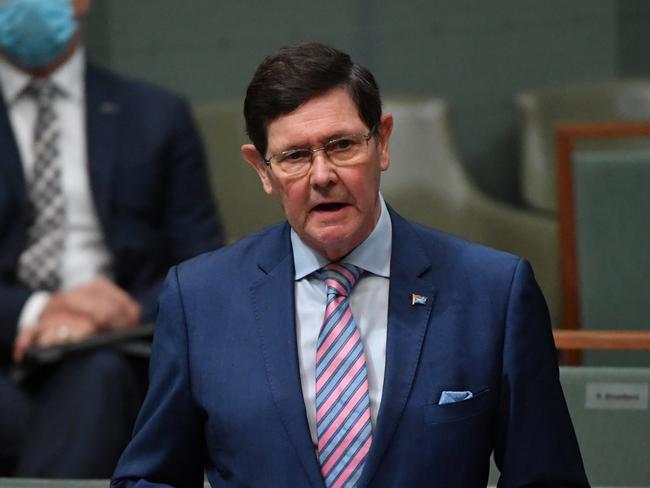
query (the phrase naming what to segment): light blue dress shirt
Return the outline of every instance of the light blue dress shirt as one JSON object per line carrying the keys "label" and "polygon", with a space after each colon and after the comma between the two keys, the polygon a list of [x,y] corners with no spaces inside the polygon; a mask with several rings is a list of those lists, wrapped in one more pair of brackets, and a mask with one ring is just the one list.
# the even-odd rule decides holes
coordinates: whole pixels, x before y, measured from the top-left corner
{"label": "light blue dress shirt", "polygon": [[[353,290],[350,299],[350,305],[363,342],[368,374],[371,421],[374,428],[380,403],[384,377],[387,329],[388,300],[392,241],[392,224],[384,201],[380,194],[381,215],[374,229],[367,239],[341,261],[358,266],[366,271]],[[315,394],[315,369],[317,342],[325,311],[326,289],[324,282],[312,274],[330,262],[327,259],[306,245],[292,229],[291,234],[295,272],[296,329],[302,389],[312,440],[317,445]]]}

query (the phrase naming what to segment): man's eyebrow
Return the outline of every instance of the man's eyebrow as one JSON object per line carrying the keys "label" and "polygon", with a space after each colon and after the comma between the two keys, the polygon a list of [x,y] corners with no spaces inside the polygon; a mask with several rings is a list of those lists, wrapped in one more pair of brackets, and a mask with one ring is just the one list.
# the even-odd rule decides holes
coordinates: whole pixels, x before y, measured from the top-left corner
{"label": "man's eyebrow", "polygon": [[351,135],[364,134],[365,127],[364,129],[356,130],[338,130],[330,134],[319,139],[319,146],[311,145],[307,143],[301,144],[290,144],[281,149],[278,150],[277,153],[294,150],[305,149],[310,149],[316,147],[323,146],[329,142]]}
{"label": "man's eyebrow", "polygon": [[339,131],[327,137],[323,142],[323,144],[344,137],[357,134],[357,132],[349,131]]}
{"label": "man's eyebrow", "polygon": [[276,151],[275,150],[275,154],[283,153],[289,151],[299,150],[304,149],[309,149],[311,145],[307,144],[289,144],[287,145],[282,147]]}

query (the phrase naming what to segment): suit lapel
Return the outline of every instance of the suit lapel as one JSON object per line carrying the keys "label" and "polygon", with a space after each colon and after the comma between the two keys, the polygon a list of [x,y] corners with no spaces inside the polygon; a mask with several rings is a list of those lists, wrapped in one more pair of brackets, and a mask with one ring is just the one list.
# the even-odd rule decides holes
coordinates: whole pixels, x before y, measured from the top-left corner
{"label": "suit lapel", "polygon": [[[435,296],[435,291],[431,279],[422,276],[431,268],[431,263],[421,247],[420,242],[411,225],[391,210],[391,217],[393,232],[389,297],[386,355],[386,363],[381,404],[370,451],[358,486],[366,486],[372,479],[391,440],[409,396],[419,361],[422,346]],[[413,293],[427,298],[425,304],[413,304]]]}
{"label": "suit lapel", "polygon": [[26,183],[22,162],[9,118],[9,114],[3,98],[0,94],[0,145],[3,149],[3,153],[0,162],[0,172],[4,173],[3,178],[8,183],[6,187],[9,190],[14,192],[18,200],[20,208],[27,206],[29,201],[27,192]]}
{"label": "suit lapel", "polygon": [[93,197],[100,221],[106,230],[110,216],[110,197],[112,184],[114,150],[118,143],[118,120],[120,112],[120,106],[115,96],[113,82],[91,65],[87,65],[85,78],[88,154],[88,165]]}
{"label": "suit lapel", "polygon": [[264,275],[250,288],[252,307],[254,313],[269,385],[282,422],[312,486],[322,487],[323,483],[310,434],[303,399],[298,361],[295,323],[294,276],[294,267],[289,235],[289,227],[286,223],[283,228],[271,233],[260,247],[262,251],[258,266]]}

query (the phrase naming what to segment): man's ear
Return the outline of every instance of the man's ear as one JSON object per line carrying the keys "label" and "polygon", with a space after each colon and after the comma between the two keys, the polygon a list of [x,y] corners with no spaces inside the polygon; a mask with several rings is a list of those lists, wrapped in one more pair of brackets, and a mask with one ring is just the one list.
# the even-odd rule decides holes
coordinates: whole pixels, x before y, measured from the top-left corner
{"label": "man's ear", "polygon": [[390,163],[389,150],[389,142],[393,127],[393,117],[391,113],[384,113],[381,118],[378,130],[380,157],[380,165],[381,171],[386,171],[388,168]]}
{"label": "man's ear", "polygon": [[269,195],[273,195],[274,191],[266,165],[264,162],[262,157],[253,144],[244,144],[241,148],[242,155],[244,159],[257,173],[261,181],[264,191]]}

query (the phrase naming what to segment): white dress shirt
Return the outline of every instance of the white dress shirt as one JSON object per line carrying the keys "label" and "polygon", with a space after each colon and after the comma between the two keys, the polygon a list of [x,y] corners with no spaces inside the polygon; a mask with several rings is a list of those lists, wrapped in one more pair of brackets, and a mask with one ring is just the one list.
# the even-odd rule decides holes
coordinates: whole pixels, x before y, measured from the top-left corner
{"label": "white dress shirt", "polygon": [[[373,231],[365,241],[341,261],[358,266],[366,271],[351,293],[350,304],[355,321],[360,331],[366,357],[372,426],[375,427],[382,393],[385,365],[390,267],[392,243],[392,225],[384,200],[380,195],[381,212],[380,217]],[[328,260],[305,244],[292,229],[291,234],[295,272],[296,329],[302,389],[312,440],[316,447],[317,440],[315,393],[315,368],[318,337],[324,316],[327,293],[324,281],[316,277],[313,273],[327,264]]]}
{"label": "white dress shirt", "polygon": [[[59,162],[61,166],[62,185],[65,201],[66,228],[61,266],[61,290],[70,289],[85,283],[100,275],[111,277],[112,257],[107,247],[98,219],[91,192],[88,168],[84,72],[85,74],[85,55],[81,48],[50,76],[60,95],[55,98],[54,106],[60,130]],[[0,84],[21,159],[26,180],[31,178],[34,163],[33,144],[33,131],[37,116],[36,101],[23,93],[31,80],[30,76],[0,58]],[[34,324],[49,298],[49,293],[41,291],[32,294],[22,309],[19,321],[20,328]]]}

